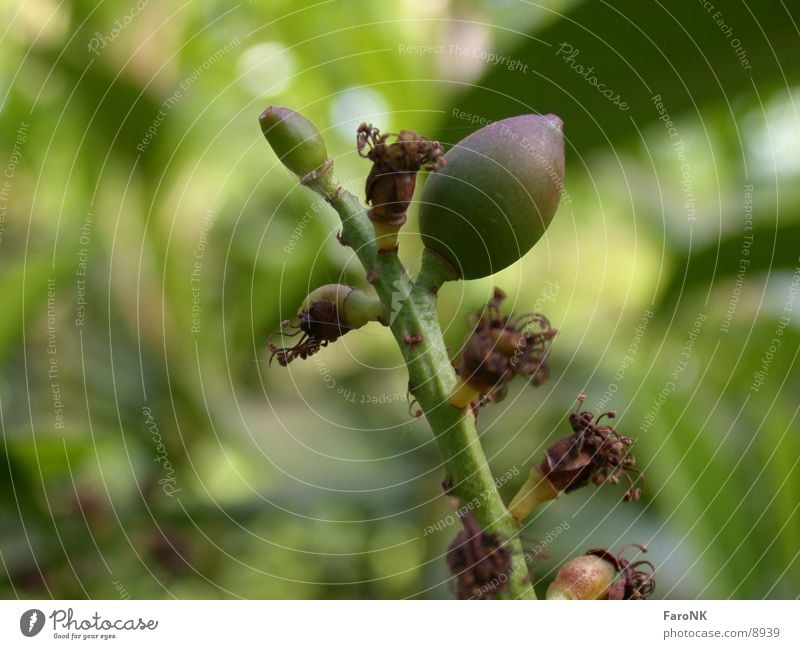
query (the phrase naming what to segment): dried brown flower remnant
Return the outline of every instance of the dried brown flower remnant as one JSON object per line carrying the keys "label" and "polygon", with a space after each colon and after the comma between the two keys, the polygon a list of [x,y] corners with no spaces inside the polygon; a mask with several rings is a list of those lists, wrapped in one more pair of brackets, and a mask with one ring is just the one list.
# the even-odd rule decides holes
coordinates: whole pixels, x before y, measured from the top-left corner
{"label": "dried brown flower remnant", "polygon": [[329,303],[317,303],[297,313],[299,321],[296,325],[287,320],[282,323],[282,330],[282,335],[292,337],[301,335],[300,340],[291,347],[279,347],[272,343],[268,343],[268,347],[271,352],[270,362],[276,357],[280,366],[286,366],[292,361],[297,358],[305,359],[317,353],[319,349],[336,340],[342,335],[350,330],[349,326],[339,320],[337,310]]}
{"label": "dried brown flower remnant", "polygon": [[537,313],[505,316],[501,315],[501,305],[507,296],[501,289],[495,289],[494,295],[483,312],[473,313],[474,329],[462,349],[457,369],[461,382],[451,398],[449,403],[462,409],[481,396],[480,403],[503,400],[507,391],[507,383],[517,375],[524,375],[530,384],[538,387],[545,382],[549,375],[547,360],[551,342],[558,332],[551,327],[546,317]]}
{"label": "dried brown flower remnant", "polygon": [[459,599],[486,599],[506,588],[511,570],[511,549],[501,543],[498,535],[482,530],[473,512],[468,512],[460,518],[464,528],[459,532],[449,547],[447,553],[447,564],[456,579],[456,594]]}
{"label": "dried brown flower remnant", "polygon": [[323,347],[353,329],[359,328],[370,321],[382,321],[382,307],[379,301],[350,286],[333,284],[323,286],[310,293],[297,313],[298,322],[283,321],[282,328],[290,331],[280,333],[285,337],[300,336],[299,342],[290,347],[279,347],[272,343],[268,343],[268,347],[271,352],[270,362],[276,357],[280,366],[286,366],[296,358],[304,359],[318,352]]}
{"label": "dried brown flower remnant", "polygon": [[647,552],[646,546],[639,544],[631,544],[620,549],[619,553],[615,555],[605,548],[594,548],[587,551],[586,555],[598,556],[614,566],[620,577],[609,590],[608,599],[613,600],[638,600],[648,598],[655,590],[655,569],[652,563],[646,560],[630,561],[624,558],[625,551],[629,548],[636,548],[643,553]]}
{"label": "dried brown flower remnant", "polygon": [[[371,206],[368,215],[375,226],[379,250],[394,250],[397,244],[397,232],[406,221],[406,213],[414,193],[417,172],[421,170],[434,171],[444,165],[444,150],[440,143],[429,140],[410,130],[403,130],[396,134],[381,134],[379,129],[368,123],[362,123],[357,130],[357,148],[360,155],[372,161],[373,165],[366,181],[366,199]],[[395,137],[395,141],[389,142],[390,137]]]}
{"label": "dried brown flower remnant", "polygon": [[[628,487],[623,498],[626,501],[635,501],[641,497],[641,488],[635,486],[641,472],[635,466],[635,458],[630,451],[635,442],[632,438],[621,436],[613,427],[599,423],[603,417],[612,418],[616,415],[612,412],[603,413],[595,419],[593,413],[586,411],[580,412],[576,411],[568,418],[575,433],[558,441],[547,450],[540,468],[542,475],[559,491],[569,492],[591,483],[598,485],[606,483],[617,484],[624,475],[628,482]],[[631,472],[638,475],[635,480],[630,477]],[[584,398],[582,394],[579,398],[579,407]]]}
{"label": "dried brown flower remnant", "polygon": [[[642,489],[636,485],[641,478],[641,472],[635,465],[636,460],[630,451],[636,440],[620,435],[613,427],[599,423],[603,417],[614,418],[614,412],[604,413],[595,419],[591,412],[577,410],[568,417],[574,433],[559,440],[548,448],[540,465],[531,467],[529,477],[509,504],[509,511],[518,522],[522,521],[543,503],[556,498],[560,492],[570,492],[591,483],[598,485],[606,483],[617,484],[623,475],[628,482],[628,487],[622,499],[626,501],[640,500]],[[580,395],[578,401],[582,403],[585,397]]]}

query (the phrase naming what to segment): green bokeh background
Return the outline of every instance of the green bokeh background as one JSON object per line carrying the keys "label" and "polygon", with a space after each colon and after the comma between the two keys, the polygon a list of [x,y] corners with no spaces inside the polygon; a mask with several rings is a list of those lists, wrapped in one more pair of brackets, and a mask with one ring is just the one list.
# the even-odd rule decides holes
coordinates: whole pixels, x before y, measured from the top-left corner
{"label": "green bokeh background", "polygon": [[[128,3],[30,0],[2,3],[0,178],[0,359],[0,595],[4,597],[109,598],[451,598],[443,554],[457,527],[425,533],[453,513],[441,493],[442,468],[426,423],[409,415],[404,370],[388,333],[376,324],[352,333],[307,362],[268,368],[265,342],[313,286],[336,281],[367,287],[360,267],[335,240],[338,217],[280,167],[259,132],[256,116],[271,102],[297,108],[321,126],[342,183],[360,194],[368,166],[354,153],[354,127],[365,119],[386,130],[413,129],[450,145],[485,121],[527,112],[557,113],[566,121],[567,191],[547,236],[520,262],[490,279],[449,284],[441,292],[441,320],[448,344],[456,351],[466,332],[466,315],[501,285],[519,313],[541,307],[560,332],[553,349],[551,381],[538,390],[516,385],[505,402],[481,412],[480,432],[495,475],[517,470],[500,491],[509,499],[548,443],[567,433],[565,417],[582,391],[589,409],[616,409],[620,432],[639,438],[637,455],[648,476],[642,503],[620,503],[621,489],[585,489],[544,507],[524,529],[528,548],[547,547],[531,564],[541,592],[559,563],[594,546],[646,542],[658,571],[658,598],[795,598],[800,584],[798,302],[791,303],[800,253],[800,163],[798,18],[782,3],[681,3],[679,9],[654,2],[405,0],[401,2],[154,2]],[[421,252],[414,213],[401,242],[401,256],[414,271]],[[591,75],[627,102],[623,111],[586,78]],[[743,241],[752,234],[748,266],[740,277]],[[431,53],[410,53],[413,45],[442,45]],[[706,320],[695,337],[691,332],[699,313]],[[761,386],[753,375],[767,363]]]}

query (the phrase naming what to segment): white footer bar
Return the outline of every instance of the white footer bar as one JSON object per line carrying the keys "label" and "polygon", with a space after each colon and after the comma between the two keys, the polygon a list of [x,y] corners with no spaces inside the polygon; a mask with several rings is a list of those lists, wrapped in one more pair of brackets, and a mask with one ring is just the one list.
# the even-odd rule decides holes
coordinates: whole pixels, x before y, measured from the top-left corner
{"label": "white footer bar", "polygon": [[699,646],[800,647],[800,603],[796,601],[658,601],[632,602],[492,602],[420,601],[59,601],[0,601],[0,647],[90,646],[129,647],[185,647],[189,641],[203,642],[201,646],[250,647],[399,648],[459,646],[455,642],[486,648],[507,646],[560,647],[596,649],[607,646]]}

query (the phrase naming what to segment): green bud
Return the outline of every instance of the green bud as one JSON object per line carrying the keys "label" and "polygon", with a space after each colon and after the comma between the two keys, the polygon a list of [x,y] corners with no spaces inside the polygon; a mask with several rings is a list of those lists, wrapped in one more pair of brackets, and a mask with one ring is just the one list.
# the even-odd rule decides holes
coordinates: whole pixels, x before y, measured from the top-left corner
{"label": "green bud", "polygon": [[308,119],[296,112],[283,107],[269,106],[258,118],[263,133],[273,150],[286,167],[298,176],[303,177],[322,167],[328,160],[326,148],[323,138],[318,129]]}
{"label": "green bud", "polygon": [[424,244],[447,259],[465,280],[492,275],[520,259],[541,237],[555,214],[563,187],[564,167],[564,143],[561,119],[553,115],[522,115],[495,122],[471,134],[449,150],[445,156],[446,166],[429,177],[422,195],[420,209],[420,228]]}

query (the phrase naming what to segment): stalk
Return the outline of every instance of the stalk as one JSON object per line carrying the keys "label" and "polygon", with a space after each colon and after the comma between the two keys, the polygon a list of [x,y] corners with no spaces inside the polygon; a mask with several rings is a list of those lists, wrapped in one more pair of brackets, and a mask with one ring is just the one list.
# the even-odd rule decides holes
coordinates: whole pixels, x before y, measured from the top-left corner
{"label": "stalk", "polygon": [[454,492],[464,504],[470,503],[482,528],[497,534],[512,549],[512,569],[507,588],[498,594],[504,599],[535,599],[518,533],[519,527],[502,501],[481,445],[472,414],[453,407],[447,402],[458,382],[444,343],[438,319],[436,292],[445,280],[454,278],[452,268],[434,254],[426,253],[418,279],[413,283],[395,253],[378,254],[373,225],[359,199],[341,188],[329,166],[319,173],[312,173],[301,179],[304,184],[328,199],[341,217],[344,241],[354,249],[389,316],[390,328],[401,350],[408,369],[410,389],[431,427],[444,462],[447,474],[452,479]]}

